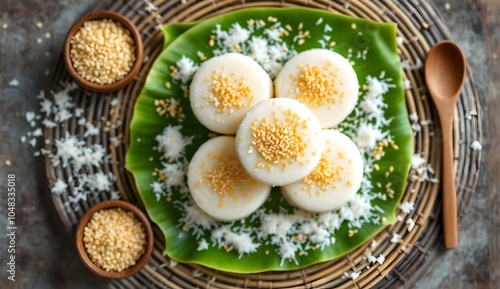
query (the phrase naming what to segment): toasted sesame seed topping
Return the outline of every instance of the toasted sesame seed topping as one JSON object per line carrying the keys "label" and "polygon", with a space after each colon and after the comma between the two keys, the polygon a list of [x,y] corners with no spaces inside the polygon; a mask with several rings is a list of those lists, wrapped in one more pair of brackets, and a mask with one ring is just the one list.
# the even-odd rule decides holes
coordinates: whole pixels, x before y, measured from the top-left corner
{"label": "toasted sesame seed topping", "polygon": [[236,108],[243,108],[250,107],[253,103],[254,97],[250,88],[247,84],[245,78],[233,79],[223,73],[219,74],[218,70],[214,70],[211,79],[212,83],[210,87],[212,93],[209,97],[209,101],[218,108],[218,112],[224,112],[228,109],[230,113]]}
{"label": "toasted sesame seed topping", "polygon": [[257,182],[249,176],[235,156],[227,154],[210,154],[211,158],[218,160],[218,163],[205,171],[203,178],[203,182],[213,190],[217,194],[220,196],[219,208],[223,208],[225,199],[228,197],[232,198],[236,200],[237,198],[236,194],[243,184],[247,184],[245,188],[251,191],[251,188]]}
{"label": "toasted sesame seed topping", "polygon": [[258,153],[262,156],[263,160],[269,163],[276,164],[286,162],[290,163],[294,160],[298,160],[303,154],[308,145],[303,142],[303,138],[298,132],[298,128],[305,125],[305,120],[302,120],[298,114],[294,113],[290,110],[285,111],[286,117],[284,121],[273,120],[273,122],[269,122],[266,117],[258,124],[255,120],[251,128],[253,140],[251,144],[257,149]]}
{"label": "toasted sesame seed topping", "polygon": [[320,160],[318,164],[311,174],[302,179],[302,182],[310,186],[308,189],[311,195],[313,190],[318,185],[317,193],[320,194],[328,189],[327,187],[336,181],[342,180],[343,178],[344,167],[337,165],[333,162],[329,160],[327,156],[323,155]]}
{"label": "toasted sesame seed topping", "polygon": [[335,72],[332,70],[331,63],[323,67],[324,68],[314,65],[301,66],[299,76],[291,75],[293,83],[297,86],[297,94],[296,99],[301,102],[309,104],[313,108],[315,108],[327,104],[334,104],[338,102],[337,97],[339,93],[337,89],[337,83],[331,78],[335,76]]}

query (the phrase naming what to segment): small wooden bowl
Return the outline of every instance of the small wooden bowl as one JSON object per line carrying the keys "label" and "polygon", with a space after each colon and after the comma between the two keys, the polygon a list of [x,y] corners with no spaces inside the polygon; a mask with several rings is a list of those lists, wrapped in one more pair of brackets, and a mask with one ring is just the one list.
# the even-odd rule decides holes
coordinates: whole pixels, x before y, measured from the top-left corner
{"label": "small wooden bowl", "polygon": [[[142,38],[138,29],[130,20],[121,14],[113,11],[103,10],[95,11],[83,16],[72,26],[67,35],[65,40],[63,54],[65,65],[68,72],[77,84],[90,91],[99,92],[112,92],[124,87],[132,81],[139,71],[142,65],[144,51]],[[71,40],[85,22],[93,20],[100,20],[103,19],[110,19],[121,23],[124,27],[130,31],[131,35],[135,42],[136,49],[135,54],[135,62],[131,69],[125,77],[111,84],[97,84],[86,80],[79,75],[73,66],[70,53],[71,45]]]}
{"label": "small wooden bowl", "polygon": [[[88,210],[81,219],[77,227],[75,236],[77,252],[84,265],[93,273],[101,277],[112,279],[117,279],[126,277],[134,274],[140,270],[148,261],[152,253],[154,242],[153,230],[150,222],[147,216],[137,207],[127,202],[119,200],[108,200],[95,205]],[[147,242],[145,251],[141,257],[137,260],[136,264],[120,272],[107,272],[92,262],[85,249],[83,239],[84,233],[84,229],[94,213],[106,209],[118,207],[131,212],[132,212],[143,225],[146,234]]]}

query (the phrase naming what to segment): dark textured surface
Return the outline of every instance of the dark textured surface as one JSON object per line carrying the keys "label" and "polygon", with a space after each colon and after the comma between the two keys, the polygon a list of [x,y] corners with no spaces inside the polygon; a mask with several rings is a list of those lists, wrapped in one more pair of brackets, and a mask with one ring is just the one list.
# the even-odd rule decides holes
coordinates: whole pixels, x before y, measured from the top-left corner
{"label": "dark textured surface", "polygon": [[[27,144],[21,144],[19,138],[31,129],[24,119],[25,111],[37,111],[36,95],[47,84],[50,77],[46,75],[57,63],[66,31],[77,18],[93,4],[94,0],[78,1],[61,0],[43,1],[28,0],[21,3],[10,1],[0,1],[0,135],[0,203],[0,288],[105,288],[102,282],[89,273],[79,261],[70,237],[66,235],[51,203],[43,171],[43,159],[33,157],[34,150]],[[405,287],[428,288],[500,288],[500,200],[497,190],[500,184],[498,176],[500,148],[496,141],[500,118],[495,116],[500,104],[500,72],[496,67],[498,61],[500,34],[497,17],[500,13],[500,3],[496,0],[464,1],[436,0],[436,5],[447,21],[454,40],[462,46],[474,75],[484,112],[483,164],[476,194],[460,227],[459,247],[451,251],[439,250],[431,252],[418,277],[409,281]],[[7,174],[16,173],[17,206],[16,283],[6,280],[6,269],[7,247],[6,190]],[[20,81],[18,88],[7,85],[13,78]],[[10,166],[6,166],[5,160],[12,162]],[[9,26],[5,29],[1,27],[4,23]],[[42,28],[37,27],[37,23],[42,23]]]}

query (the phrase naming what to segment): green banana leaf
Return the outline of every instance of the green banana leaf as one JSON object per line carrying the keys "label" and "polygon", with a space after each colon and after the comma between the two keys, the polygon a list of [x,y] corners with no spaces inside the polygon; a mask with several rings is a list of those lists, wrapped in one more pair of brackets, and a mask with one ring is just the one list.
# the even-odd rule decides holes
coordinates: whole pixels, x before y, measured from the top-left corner
{"label": "green banana leaf", "polygon": [[[174,260],[186,263],[197,263],[219,270],[241,273],[249,273],[273,270],[290,270],[302,268],[339,257],[357,248],[383,229],[396,221],[395,212],[402,196],[413,152],[412,134],[405,103],[401,64],[397,53],[396,34],[396,24],[375,22],[308,8],[252,8],[229,13],[200,22],[171,24],[162,28],[165,37],[164,49],[155,61],[147,77],[145,85],[137,100],[131,125],[130,147],[126,156],[126,168],[133,174],[138,190],[150,217],[160,228],[165,235],[167,255]],[[221,30],[228,31],[234,23],[239,23],[242,28],[256,22],[270,26],[279,24],[288,29],[289,35],[281,40],[291,49],[298,52],[314,48],[326,47],[350,59],[357,74],[360,85],[366,83],[367,76],[377,77],[382,74],[384,79],[390,80],[391,87],[383,96],[385,107],[384,118],[392,120],[381,129],[397,144],[397,148],[386,148],[382,159],[372,161],[381,169],[371,171],[368,177],[373,189],[372,206],[377,208],[371,218],[359,227],[354,227],[346,221],[334,233],[335,242],[321,249],[310,249],[304,254],[295,256],[295,260],[282,260],[275,245],[263,241],[255,253],[239,255],[235,250],[226,250],[212,244],[206,250],[198,250],[199,241],[190,228],[183,227],[179,221],[185,214],[181,203],[186,201],[185,192],[176,187],[158,201],[150,184],[158,180],[154,169],[161,169],[163,165],[162,153],[155,149],[159,145],[155,139],[168,125],[181,125],[182,135],[191,137],[191,144],[186,147],[185,154],[186,162],[190,159],[200,145],[209,139],[211,132],[199,123],[192,112],[184,91],[189,83],[182,83],[171,76],[172,68],[180,58],[186,57],[198,64],[202,63],[200,51],[205,58],[211,58],[219,44],[209,42],[219,24]],[[169,117],[157,114],[157,100],[175,99],[183,109],[182,116]],[[279,188],[274,188],[269,201],[264,206],[266,210],[276,212],[283,208],[291,214],[295,211],[282,198]],[[354,138],[358,115],[353,114],[338,129]],[[257,230],[259,223],[251,216],[243,223]],[[389,197],[381,197],[388,182],[394,194]],[[252,32],[254,36],[266,36],[262,27]],[[298,34],[305,35],[303,43],[291,36]],[[204,232],[201,237],[210,241],[210,233]],[[364,155],[373,160],[372,151],[366,151]],[[228,225],[218,221],[212,228]],[[391,170],[390,176],[385,176]]]}

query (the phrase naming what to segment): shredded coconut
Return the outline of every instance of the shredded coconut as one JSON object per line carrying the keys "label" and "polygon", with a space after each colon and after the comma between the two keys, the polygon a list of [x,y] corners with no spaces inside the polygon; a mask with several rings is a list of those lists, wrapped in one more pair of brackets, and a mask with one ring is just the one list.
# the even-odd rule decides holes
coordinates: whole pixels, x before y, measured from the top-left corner
{"label": "shredded coconut", "polygon": [[56,182],[54,184],[51,189],[51,191],[53,194],[60,195],[65,192],[68,186],[67,185],[64,181],[58,178]]}
{"label": "shredded coconut", "polygon": [[403,213],[408,214],[412,211],[414,210],[414,204],[413,202],[409,202],[405,201],[406,202],[401,203],[398,208],[403,212]]}
{"label": "shredded coconut", "polygon": [[176,160],[184,156],[185,148],[188,145],[192,143],[193,137],[184,137],[180,131],[183,126],[173,126],[169,125],[164,129],[162,134],[157,136],[155,138],[158,143],[158,151],[163,152],[163,157],[167,160],[171,161]]}
{"label": "shredded coconut", "polygon": [[482,150],[482,146],[480,142],[477,140],[476,140],[472,142],[471,146],[470,146],[472,150],[478,151]]}
{"label": "shredded coconut", "polygon": [[392,237],[390,241],[392,243],[398,243],[400,239],[400,235],[394,232]]}
{"label": "shredded coconut", "polygon": [[19,86],[20,83],[19,82],[17,79],[12,79],[12,80],[8,83],[10,87],[11,86],[15,87]]}
{"label": "shredded coconut", "polygon": [[413,229],[415,225],[415,223],[413,219],[412,218],[408,218],[405,223],[408,224],[408,229],[407,227],[408,232],[411,232]]}

